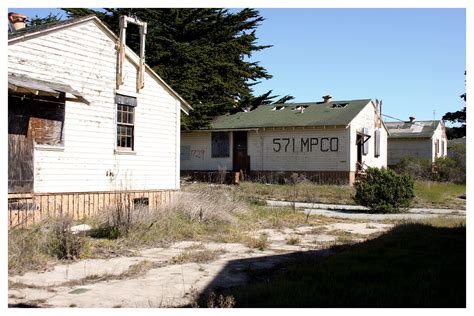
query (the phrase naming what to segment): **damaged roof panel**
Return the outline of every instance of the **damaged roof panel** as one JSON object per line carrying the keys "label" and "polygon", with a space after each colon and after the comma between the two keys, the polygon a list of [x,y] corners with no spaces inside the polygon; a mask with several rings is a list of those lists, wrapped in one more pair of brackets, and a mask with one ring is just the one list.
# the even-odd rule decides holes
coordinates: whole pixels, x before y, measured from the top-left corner
{"label": "damaged roof panel", "polygon": [[385,123],[389,131],[389,138],[431,138],[441,122],[438,120],[430,120],[428,121],[400,122],[387,122]]}
{"label": "damaged roof panel", "polygon": [[77,91],[68,85],[64,83],[49,81],[42,80],[33,78],[26,75],[21,75],[12,73],[8,73],[8,87],[10,91],[21,93],[25,93],[39,95],[48,95],[58,97],[60,92],[68,93],[75,97],[74,101],[81,102],[88,105],[91,103],[83,97],[81,93]]}

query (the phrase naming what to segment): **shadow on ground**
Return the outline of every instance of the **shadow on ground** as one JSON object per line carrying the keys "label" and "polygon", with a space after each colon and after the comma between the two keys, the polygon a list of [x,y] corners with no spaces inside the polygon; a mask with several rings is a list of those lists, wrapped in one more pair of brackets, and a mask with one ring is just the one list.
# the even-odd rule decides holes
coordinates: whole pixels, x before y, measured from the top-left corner
{"label": "shadow on ground", "polygon": [[[201,307],[209,307],[209,297],[229,297],[233,297],[236,307],[466,307],[466,231],[465,226],[449,228],[417,224],[406,224],[398,226],[375,239],[357,244],[334,247],[328,250],[313,251],[230,261],[200,295],[198,303]],[[237,286],[233,284],[243,274],[247,275],[247,285]]]}

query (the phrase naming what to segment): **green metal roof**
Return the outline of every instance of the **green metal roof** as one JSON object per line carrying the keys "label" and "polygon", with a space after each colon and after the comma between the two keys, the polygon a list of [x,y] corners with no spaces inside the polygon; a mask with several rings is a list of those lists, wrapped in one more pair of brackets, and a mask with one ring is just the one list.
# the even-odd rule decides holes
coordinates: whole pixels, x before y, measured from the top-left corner
{"label": "green metal roof", "polygon": [[438,127],[441,121],[438,120],[432,120],[428,121],[402,122],[385,122],[386,125],[389,131],[389,135],[388,138],[431,138],[434,132]]}
{"label": "green metal roof", "polygon": [[[262,105],[252,111],[220,116],[214,119],[211,123],[211,129],[243,129],[273,127],[298,127],[321,126],[347,126],[354,118],[372,99],[358,100],[334,101],[328,103],[320,102],[293,103]],[[302,112],[301,107],[305,107]]]}

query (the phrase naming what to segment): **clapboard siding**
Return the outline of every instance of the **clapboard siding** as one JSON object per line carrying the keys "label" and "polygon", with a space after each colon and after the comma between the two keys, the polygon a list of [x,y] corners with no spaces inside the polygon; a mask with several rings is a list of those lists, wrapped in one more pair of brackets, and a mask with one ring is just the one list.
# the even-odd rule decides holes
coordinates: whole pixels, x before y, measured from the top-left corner
{"label": "clapboard siding", "polygon": [[[348,157],[349,150],[348,143],[348,130],[342,128],[337,129],[321,130],[297,130],[258,131],[260,132],[250,131],[248,134],[248,152],[251,162],[251,170],[258,171],[283,171],[287,170],[294,171],[343,171],[348,169],[349,160]],[[307,150],[307,146],[300,144],[310,138],[317,139],[318,144],[313,146],[312,150]],[[330,143],[322,138],[337,139],[337,151],[327,150]],[[273,140],[285,138],[290,139],[290,143],[286,147],[287,141],[275,141],[282,143],[282,148],[278,151],[274,151],[280,146],[273,144]],[[293,138],[295,143],[295,147],[293,152]]]}
{"label": "clapboard siding", "polygon": [[394,165],[400,161],[400,159],[406,156],[410,156],[418,158],[431,159],[433,150],[432,140],[428,138],[422,139],[389,139],[388,164],[390,165]]}
{"label": "clapboard siding", "polygon": [[[9,45],[9,72],[27,75],[34,78],[64,82],[83,94],[90,105],[67,100],[64,127],[64,146],[62,150],[35,149],[34,187],[35,193],[108,191],[121,189],[138,190],[179,189],[177,174],[179,167],[179,161],[176,157],[179,149],[179,125],[180,107],[177,99],[173,96],[146,71],[145,76],[145,87],[137,94],[136,87],[137,68],[127,57],[125,64],[125,84],[116,91],[116,57],[115,42],[93,21],[89,21]],[[138,98],[135,110],[135,154],[116,154],[116,111],[115,96],[116,92]],[[106,176],[110,171],[115,176]]]}
{"label": "clapboard siding", "polygon": [[[348,126],[322,126],[299,128],[261,128],[248,131],[247,153],[250,158],[250,169],[257,177],[263,175],[273,177],[274,174],[297,171],[310,177],[325,182],[336,183],[340,181],[353,183],[357,157],[356,132],[368,127],[368,132],[371,136],[368,154],[363,156],[363,161],[367,166],[376,167],[387,167],[387,132],[372,102],[369,102],[354,118]],[[193,131],[182,134],[182,148],[190,151],[191,155],[183,155],[181,162],[181,169],[186,175],[188,171],[208,171],[233,170],[232,151],[232,138],[233,132],[230,132],[230,156],[226,158],[211,158],[211,131]],[[374,157],[375,140],[374,134],[377,127],[380,131],[380,156]],[[310,147],[312,141],[314,146]]]}
{"label": "clapboard siding", "polygon": [[[352,121],[350,125],[350,142],[351,146],[350,163],[350,171],[356,171],[357,153],[357,149],[356,142],[357,132],[361,132],[363,128],[367,128],[370,136],[368,148],[368,152],[366,155],[362,155],[362,161],[366,166],[382,168],[383,167],[387,167],[387,131],[380,121],[378,115],[371,101]],[[381,136],[379,157],[375,157],[375,131],[377,128],[380,130]]]}
{"label": "clapboard siding", "polygon": [[196,132],[194,133],[182,133],[181,146],[185,147],[189,147],[190,154],[188,159],[181,159],[181,170],[225,170],[229,171],[232,170],[232,133],[230,133],[229,140],[229,157],[223,158],[211,158],[211,132]]}

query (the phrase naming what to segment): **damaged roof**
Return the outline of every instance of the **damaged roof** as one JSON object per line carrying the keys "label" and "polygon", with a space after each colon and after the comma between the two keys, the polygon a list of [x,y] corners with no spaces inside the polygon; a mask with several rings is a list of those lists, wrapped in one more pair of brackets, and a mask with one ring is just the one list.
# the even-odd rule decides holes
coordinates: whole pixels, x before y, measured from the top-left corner
{"label": "damaged roof", "polygon": [[8,40],[12,39],[17,38],[34,33],[49,30],[56,27],[64,26],[75,23],[80,21],[87,20],[96,16],[94,15],[89,15],[81,17],[76,18],[72,18],[65,20],[61,20],[43,24],[32,26],[28,26],[22,29],[17,30],[13,32],[8,32]]}
{"label": "damaged roof", "polygon": [[334,101],[326,103],[322,102],[292,103],[261,105],[252,111],[220,116],[214,119],[211,123],[211,129],[245,129],[256,128],[279,127],[298,127],[321,126],[347,126],[355,117],[372,99],[363,99],[361,100],[354,100]]}
{"label": "damaged roof", "polygon": [[400,122],[385,122],[386,125],[389,131],[389,138],[431,138],[438,127],[442,121],[436,120],[430,120],[428,121]]}
{"label": "damaged roof", "polygon": [[[89,21],[94,21],[109,37],[115,41],[119,40],[118,39],[117,35],[112,31],[95,15],[88,15],[83,17],[73,18],[65,20],[48,23],[36,26],[31,26],[12,32],[8,32],[8,39],[9,45],[19,42],[54,31]],[[181,110],[187,114],[194,108],[174,90],[150,67],[145,62],[145,68],[147,72],[162,85],[165,89],[179,100],[181,105]],[[139,57],[133,50],[126,46],[125,53],[132,63],[138,65],[139,61]]]}

